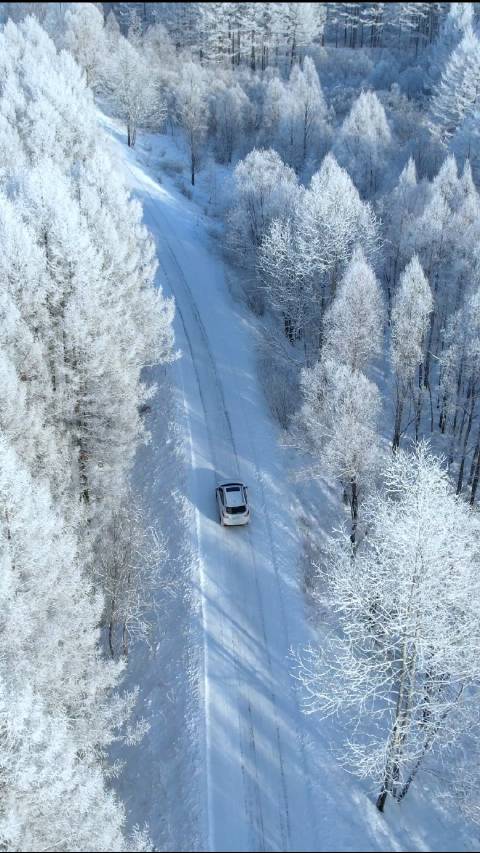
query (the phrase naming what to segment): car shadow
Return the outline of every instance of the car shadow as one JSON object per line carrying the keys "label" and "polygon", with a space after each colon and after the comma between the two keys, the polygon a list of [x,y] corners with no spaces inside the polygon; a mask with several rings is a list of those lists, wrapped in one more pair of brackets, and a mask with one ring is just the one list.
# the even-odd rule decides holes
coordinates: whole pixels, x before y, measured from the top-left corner
{"label": "car shadow", "polygon": [[190,496],[198,510],[205,517],[218,523],[219,519],[215,494],[215,489],[218,484],[217,476],[215,470],[211,468],[199,467],[195,467],[192,472],[193,488],[189,496]]}

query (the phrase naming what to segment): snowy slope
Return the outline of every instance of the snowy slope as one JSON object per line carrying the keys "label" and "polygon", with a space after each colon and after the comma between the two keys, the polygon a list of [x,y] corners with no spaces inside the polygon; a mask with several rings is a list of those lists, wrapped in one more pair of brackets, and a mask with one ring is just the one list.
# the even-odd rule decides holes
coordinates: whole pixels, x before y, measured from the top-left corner
{"label": "snowy slope", "polygon": [[[301,543],[295,524],[296,510],[284,452],[277,445],[277,431],[271,420],[255,373],[255,330],[248,313],[231,299],[205,220],[196,207],[168,186],[168,181],[156,182],[138,155],[126,148],[114,122],[102,119],[112,137],[117,162],[124,164],[127,181],[144,206],[144,219],[156,242],[160,264],[159,281],[177,300],[176,341],[183,355],[173,370],[185,405],[181,417],[190,447],[191,464],[187,481],[187,496],[194,514],[193,547],[197,554],[203,628],[203,670],[201,674],[204,731],[198,733],[203,758],[201,779],[191,780],[203,802],[204,838],[199,844],[209,850],[301,850],[450,849],[468,849],[439,809],[431,821],[421,801],[401,810],[392,805],[391,818],[379,817],[365,789],[338,765],[329,750],[329,741],[336,737],[333,724],[321,725],[300,713],[288,650],[310,639],[297,574]],[[225,479],[241,479],[248,485],[253,520],[247,528],[223,529],[217,521],[214,486]]]}

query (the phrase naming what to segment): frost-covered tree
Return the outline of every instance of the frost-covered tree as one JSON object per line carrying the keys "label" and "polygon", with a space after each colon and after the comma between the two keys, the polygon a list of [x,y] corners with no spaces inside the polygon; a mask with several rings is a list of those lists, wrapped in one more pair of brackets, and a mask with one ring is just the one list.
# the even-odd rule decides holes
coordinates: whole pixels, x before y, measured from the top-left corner
{"label": "frost-covered tree", "polygon": [[117,18],[112,8],[108,13],[105,20],[104,29],[106,45],[106,48],[109,54],[113,53],[117,48],[121,34],[120,26]]}
{"label": "frost-covered tree", "polygon": [[208,124],[208,81],[207,72],[199,65],[189,60],[182,65],[176,89],[176,112],[179,123],[184,130],[190,157],[191,186],[195,185],[195,176],[199,165],[203,143],[207,132]]}
{"label": "frost-covered tree", "polygon": [[456,497],[445,471],[424,443],[412,453],[396,452],[384,472],[385,488],[366,499],[363,512],[369,531],[354,553],[347,534],[332,541],[325,578],[330,590],[329,609],[338,616],[341,629],[323,648],[312,648],[301,656],[298,674],[305,693],[305,710],[325,715],[340,714],[351,723],[343,754],[350,768],[360,776],[372,779],[379,789],[377,807],[383,812],[387,796],[402,800],[427,756],[434,751],[441,753],[477,724],[478,684],[480,665],[478,653],[480,615],[479,520],[464,501]]}
{"label": "frost-covered tree", "polygon": [[342,125],[333,149],[338,162],[347,169],[355,184],[363,195],[368,197],[376,192],[379,187],[381,175],[385,165],[385,159],[392,142],[392,136],[383,106],[375,93],[368,91],[360,94]]}
{"label": "frost-covered tree", "polygon": [[467,31],[471,30],[474,24],[474,8],[471,3],[459,2],[451,2],[448,12],[442,24],[438,38],[434,43],[431,50],[432,58],[429,64],[429,75],[431,80],[437,82],[444,70],[452,54]]}
{"label": "frost-covered tree", "polygon": [[235,185],[234,206],[230,216],[230,240],[233,247],[243,261],[250,256],[255,255],[270,224],[276,219],[284,219],[298,197],[299,191],[297,179],[293,169],[284,164],[278,153],[272,150],[263,150],[253,149],[236,167],[234,173]]}
{"label": "frost-covered tree", "polygon": [[410,157],[399,177],[398,182],[393,191],[385,197],[383,205],[382,219],[386,236],[384,247],[385,273],[388,307],[390,315],[393,297],[396,289],[400,272],[406,265],[411,256],[415,241],[415,221],[421,211],[423,189],[418,183],[415,161]]}
{"label": "frost-covered tree", "polygon": [[304,333],[312,318],[312,308],[314,293],[304,275],[298,243],[296,217],[299,211],[293,210],[287,219],[274,219],[263,238],[258,255],[257,268],[268,306],[282,318],[285,333],[292,343]]}
{"label": "frost-covered tree", "polygon": [[96,124],[94,103],[83,73],[70,54],[58,50],[32,17],[16,27],[10,20],[0,34],[0,150],[12,152],[2,160],[0,179],[0,319],[3,331],[0,358],[0,550],[4,628],[1,652],[0,701],[4,738],[0,835],[4,849],[49,849],[60,845],[70,849],[144,849],[148,842],[142,834],[133,839],[124,838],[124,811],[107,786],[107,749],[117,737],[136,738],[126,727],[135,695],[117,696],[122,667],[102,657],[99,628],[105,604],[101,590],[91,582],[102,531],[122,497],[135,450],[143,436],[137,408],[148,393],[139,380],[143,365],[170,357],[172,306],[152,287],[155,268],[153,246],[141,221],[141,208],[130,198],[111,161]]}
{"label": "frost-covered tree", "polygon": [[95,89],[101,81],[103,65],[106,59],[106,42],[103,15],[93,3],[72,3],[65,13],[65,28],[64,41],[66,47],[74,57],[80,66],[85,70],[87,85]]}
{"label": "frost-covered tree", "polygon": [[351,260],[339,285],[335,298],[324,319],[324,355],[347,366],[353,371],[365,371],[373,357],[380,354],[382,349],[384,304],[380,285],[361,248],[357,248],[354,252]]}
{"label": "frost-covered tree", "polygon": [[237,146],[243,143],[243,135],[249,120],[250,108],[250,100],[242,88],[231,75],[218,76],[212,83],[210,107],[213,130],[215,141],[216,154],[220,162],[231,163],[233,154]]}
{"label": "frost-covered tree", "polygon": [[446,142],[452,137],[464,119],[470,115],[479,105],[479,90],[478,81],[480,77],[480,41],[471,27],[467,25],[463,38],[454,50],[449,59],[433,96],[431,104],[431,121],[432,131],[441,141]]}
{"label": "frost-covered tree", "polygon": [[65,481],[65,475],[62,456],[65,448],[58,433],[54,442],[51,432],[44,428],[54,403],[49,377],[48,360],[48,347],[36,330],[44,328],[48,320],[45,299],[47,270],[43,254],[36,245],[34,230],[23,221],[18,209],[4,194],[0,192],[0,274],[3,284],[0,294],[0,321],[3,332],[2,341],[2,369],[0,431],[7,435],[14,448],[22,457],[34,476],[43,475],[46,466],[56,495]]}
{"label": "frost-covered tree", "polygon": [[102,530],[102,543],[96,564],[96,575],[100,582],[106,598],[105,621],[108,633],[108,643],[111,657],[119,657],[119,650],[127,657],[130,641],[140,639],[148,642],[151,631],[151,620],[155,610],[155,595],[159,587],[164,549],[155,531],[147,528],[140,503],[131,493],[127,493],[121,505],[112,512],[108,525]]}
{"label": "frost-covered tree", "polygon": [[431,378],[431,369],[441,349],[442,330],[446,328],[449,316],[459,308],[467,283],[478,274],[478,253],[470,248],[477,245],[480,228],[480,206],[478,193],[474,185],[468,163],[464,169],[464,173],[459,177],[456,159],[449,155],[426,191],[423,207],[411,226],[412,248],[418,255],[425,273],[431,284],[434,297],[434,304],[428,333],[424,372],[424,383],[429,388],[435,379],[435,370]]}
{"label": "frost-covered tree", "polygon": [[116,51],[110,62],[108,78],[108,87],[111,92],[115,104],[127,127],[127,142],[130,147],[134,147],[138,128],[147,124],[161,125],[165,115],[165,109],[157,85],[155,77],[152,73],[144,53],[136,48],[130,41],[122,37],[119,41]]}
{"label": "frost-covered tree", "polygon": [[351,542],[356,542],[359,503],[372,479],[379,461],[378,422],[380,411],[380,396],[377,386],[362,373],[331,359],[319,361],[314,367],[303,369],[301,379],[302,405],[293,422],[291,435],[294,445],[311,457],[312,463],[306,475],[310,478],[321,478],[329,474],[341,483],[351,511]]}
{"label": "frost-covered tree", "polygon": [[[325,138],[327,131],[327,109],[316,69],[311,57],[307,57],[304,62],[303,69],[297,64],[292,69],[288,82],[281,87],[278,109],[278,145],[287,162],[299,169],[303,167],[308,157],[317,153],[321,145],[322,134]],[[275,89],[270,87],[270,97],[275,96]],[[275,102],[271,102],[270,110]]]}
{"label": "frost-covered tree", "polygon": [[[429,319],[433,306],[432,293],[417,256],[415,255],[402,273],[392,309],[391,358],[396,384],[396,397],[395,420],[393,439],[393,449],[398,448],[400,441],[405,401],[409,392],[415,399],[415,418],[417,437],[421,410],[421,401],[423,381],[422,368],[424,358],[425,342]],[[414,387],[416,377],[417,378],[417,392]]]}
{"label": "frost-covered tree", "polygon": [[476,185],[480,185],[480,105],[464,118],[452,137],[449,144],[449,150],[453,152],[460,163],[464,163],[468,160],[475,178]]}
{"label": "frost-covered tree", "polygon": [[0,555],[2,566],[1,602],[3,625],[0,642],[0,713],[2,720],[3,744],[1,765],[3,792],[0,814],[0,839],[5,849],[45,849],[59,844],[73,850],[92,849],[111,850],[113,845],[125,850],[123,809],[106,785],[100,762],[111,742],[121,735],[135,696],[111,696],[119,681],[121,666],[105,661],[99,653],[99,622],[103,607],[102,595],[95,592],[79,562],[74,535],[66,531],[62,518],[55,512],[47,486],[33,480],[4,436],[0,436]]}
{"label": "frost-covered tree", "polygon": [[0,34],[0,61],[4,83],[0,95],[0,137],[6,136],[6,142],[1,144],[3,149],[16,140],[16,147],[2,164],[3,169],[9,164],[9,173],[20,169],[22,158],[29,164],[34,164],[44,157],[70,165],[92,155],[96,137],[96,124],[92,93],[87,88],[83,72],[67,51],[57,52],[54,44],[32,16],[17,27],[9,20]]}
{"label": "frost-covered tree", "polygon": [[374,253],[377,240],[377,225],[372,209],[362,201],[347,172],[340,167],[332,154],[328,154],[324,159],[320,168],[313,176],[307,191],[303,194],[299,224],[299,244],[304,266],[309,277],[315,279],[320,293],[319,303],[322,307],[322,314],[328,298],[334,295],[338,280],[351,256],[354,246],[360,244],[369,258]]}
{"label": "frost-covered tree", "polygon": [[285,41],[285,56],[290,69],[300,57],[301,52],[305,45],[321,40],[325,21],[325,10],[323,4],[309,3],[288,2],[275,5],[274,15],[275,13],[274,29],[279,33]]}
{"label": "frost-covered tree", "polygon": [[57,167],[47,162],[31,172],[24,188],[24,205],[32,219],[38,243],[47,253],[50,272],[45,284],[46,316],[42,334],[45,344],[51,388],[55,392],[47,416],[53,427],[69,440],[71,459],[76,458],[76,490],[86,504],[96,503],[115,486],[120,496],[125,472],[132,460],[142,428],[137,409],[143,394],[139,381],[141,366],[161,352],[162,342],[168,348],[168,314],[152,287],[154,271],[153,249],[141,226],[138,206],[130,201],[119,179],[114,175],[108,159],[94,157],[84,170],[78,170],[78,183],[74,193]]}
{"label": "frost-covered tree", "polygon": [[[107,483],[115,471],[125,471],[141,432],[136,406],[143,394],[139,381],[141,365],[168,351],[169,309],[153,288],[153,246],[145,234],[138,205],[131,202],[107,155],[99,153],[93,104],[79,70],[67,53],[56,54],[55,48],[33,19],[27,19],[20,29],[9,23],[1,35],[5,85],[0,101],[0,138],[10,142],[17,123],[23,127],[17,158],[5,162],[4,187],[16,187],[15,204],[22,217],[16,223],[12,206],[4,203],[2,270],[26,330],[35,342],[30,352],[43,354],[37,369],[32,371],[27,358],[18,369],[28,396],[35,397],[59,447],[70,441],[69,458],[78,460],[83,480],[87,464],[92,466],[91,475]],[[64,472],[56,481],[70,489],[69,475]],[[43,461],[45,470],[59,475],[55,466]],[[21,356],[12,352],[9,359],[16,365]],[[87,434],[89,438],[90,451],[81,446]],[[74,119],[70,125],[65,118],[70,109]],[[12,113],[12,97],[17,103],[17,111]],[[102,478],[97,463],[104,465]],[[33,380],[43,375],[43,382]],[[93,453],[93,439],[98,451]]]}
{"label": "frost-covered tree", "polygon": [[469,480],[471,486],[471,503],[474,503],[478,485],[479,467],[480,431],[472,444],[472,433],[477,424],[480,389],[480,291],[478,286],[469,290],[459,310],[450,319],[445,333],[444,348],[440,357],[441,368],[440,381],[440,388],[442,396],[442,409],[440,419],[440,426],[443,432],[448,424],[451,429],[449,463],[453,463],[456,448],[458,455],[457,493],[462,492],[468,459],[471,464]]}
{"label": "frost-covered tree", "polygon": [[289,338],[308,332],[308,347],[305,339],[306,351],[312,349],[316,355],[322,335],[322,322],[326,307],[335,294],[337,284],[357,243],[370,258],[375,252],[377,237],[377,225],[373,212],[368,204],[362,202],[346,171],[340,168],[332,155],[326,155],[320,169],[312,178],[308,188],[290,199],[290,203],[278,221],[273,221],[266,231],[262,241],[258,259],[258,266],[268,300],[273,308],[283,314],[286,323],[285,330]]}
{"label": "frost-covered tree", "polygon": [[[29,332],[44,352],[49,384],[27,383],[45,403],[44,415],[59,447],[66,443],[70,459],[76,461],[70,472],[57,478],[64,491],[75,487],[69,477],[77,471],[77,491],[85,500],[106,493],[115,480],[120,485],[142,431],[136,408],[144,393],[139,383],[141,366],[168,350],[169,309],[152,285],[155,269],[153,246],[142,225],[139,205],[131,201],[107,154],[100,153],[93,103],[77,66],[66,53],[57,55],[54,46],[31,18],[18,29],[9,24],[2,33],[7,90],[0,99],[0,113],[4,118],[0,137],[11,138],[9,128],[19,123],[23,126],[20,156],[8,163],[8,182],[15,181],[27,244],[36,248],[17,252],[22,240],[9,221],[5,221],[4,271]],[[38,272],[25,270],[27,259],[36,251]],[[16,115],[11,113],[11,99],[6,95],[14,92],[18,102]],[[75,119],[70,126],[63,116],[70,108]],[[19,61],[15,60],[18,43],[23,46]],[[24,93],[35,94],[34,105]],[[57,473],[55,465],[44,468]],[[31,375],[25,364],[23,374]]]}
{"label": "frost-covered tree", "polygon": [[265,146],[272,145],[273,141],[276,141],[276,147],[280,147],[280,129],[283,111],[285,104],[285,82],[275,73],[267,73],[264,78],[263,91],[260,136],[261,141],[265,143]]}

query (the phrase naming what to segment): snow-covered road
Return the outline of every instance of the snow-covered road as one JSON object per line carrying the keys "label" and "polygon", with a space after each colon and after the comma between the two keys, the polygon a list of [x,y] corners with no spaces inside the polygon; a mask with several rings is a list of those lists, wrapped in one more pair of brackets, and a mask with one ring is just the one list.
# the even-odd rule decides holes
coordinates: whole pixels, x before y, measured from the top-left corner
{"label": "snow-covered road", "polygon": [[[177,309],[176,342],[183,355],[178,364],[191,451],[190,499],[194,505],[204,640],[205,798],[207,850],[316,850],[315,832],[300,714],[290,670],[289,648],[297,640],[296,621],[301,617],[301,600],[295,581],[298,546],[292,527],[287,483],[274,431],[255,373],[253,332],[241,307],[234,303],[224,282],[223,269],[201,217],[153,180],[123,147],[119,147],[129,184],[144,206],[144,218],[157,244],[161,282],[166,292],[174,295]],[[222,529],[218,523],[214,494],[215,485],[222,480],[239,478],[248,484],[253,519],[247,528]]]}

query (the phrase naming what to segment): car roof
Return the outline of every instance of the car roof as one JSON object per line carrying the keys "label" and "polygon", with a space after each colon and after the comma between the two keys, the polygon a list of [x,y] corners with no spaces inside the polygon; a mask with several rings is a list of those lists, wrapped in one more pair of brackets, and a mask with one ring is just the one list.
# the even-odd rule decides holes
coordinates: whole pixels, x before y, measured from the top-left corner
{"label": "car roof", "polygon": [[226,483],[219,486],[224,490],[226,505],[232,507],[245,505],[244,487],[242,483]]}

